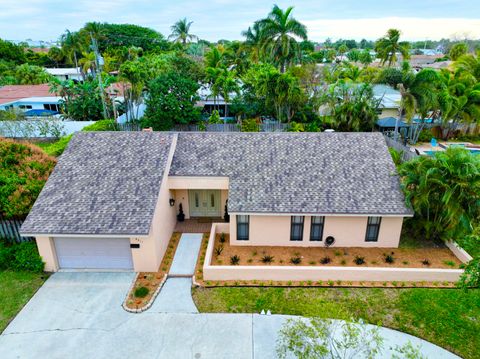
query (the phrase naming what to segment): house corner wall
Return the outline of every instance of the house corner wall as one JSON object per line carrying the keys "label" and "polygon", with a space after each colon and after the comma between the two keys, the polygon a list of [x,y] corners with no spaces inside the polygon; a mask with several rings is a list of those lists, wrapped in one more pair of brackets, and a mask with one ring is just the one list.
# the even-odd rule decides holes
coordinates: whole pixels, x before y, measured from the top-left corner
{"label": "house corner wall", "polygon": [[35,238],[39,254],[44,262],[45,264],[44,270],[48,272],[54,272],[58,271],[59,267],[56,254],[55,247],[52,237],[39,236]]}

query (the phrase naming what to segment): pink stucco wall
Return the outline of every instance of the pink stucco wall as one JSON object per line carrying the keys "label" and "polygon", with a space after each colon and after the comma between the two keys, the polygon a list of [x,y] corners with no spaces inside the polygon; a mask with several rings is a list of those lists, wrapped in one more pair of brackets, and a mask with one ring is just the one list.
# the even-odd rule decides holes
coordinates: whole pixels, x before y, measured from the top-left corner
{"label": "pink stucco wall", "polygon": [[[323,239],[332,235],[335,239],[334,247],[398,247],[403,221],[403,217],[382,217],[379,235],[378,242],[365,242],[365,237],[368,217],[340,216],[325,216]],[[260,245],[269,246],[324,246],[324,241],[318,242],[309,241],[310,234],[311,216],[305,216],[304,224],[303,241],[290,241],[290,236],[291,216],[275,215],[250,215],[250,237],[249,241],[236,241],[236,217],[232,212],[230,223],[230,241],[232,245],[247,245],[256,246]]]}
{"label": "pink stucco wall", "polygon": [[[416,268],[356,267],[296,266],[238,266],[212,265],[212,261],[214,246],[215,233],[219,233],[223,232],[228,233],[231,227],[224,223],[213,223],[211,233],[209,239],[203,269],[203,276],[204,280],[248,280],[271,281],[326,281],[330,280],[355,281],[403,281],[407,282],[424,281],[447,281],[454,282],[458,280],[463,270],[457,269]],[[231,239],[234,233],[230,232]]]}

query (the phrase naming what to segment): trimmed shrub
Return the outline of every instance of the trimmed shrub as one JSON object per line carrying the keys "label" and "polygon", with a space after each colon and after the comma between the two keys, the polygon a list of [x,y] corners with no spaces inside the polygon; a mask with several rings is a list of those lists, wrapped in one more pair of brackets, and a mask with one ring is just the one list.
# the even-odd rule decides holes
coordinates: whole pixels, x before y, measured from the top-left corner
{"label": "trimmed shrub", "polygon": [[20,271],[42,272],[44,268],[44,263],[38,252],[38,250],[35,242],[26,242],[18,244],[6,245],[0,242],[0,269],[8,269]]}
{"label": "trimmed shrub", "polygon": [[135,289],[134,296],[138,298],[142,298],[146,297],[149,293],[149,289],[145,287],[142,286]]}

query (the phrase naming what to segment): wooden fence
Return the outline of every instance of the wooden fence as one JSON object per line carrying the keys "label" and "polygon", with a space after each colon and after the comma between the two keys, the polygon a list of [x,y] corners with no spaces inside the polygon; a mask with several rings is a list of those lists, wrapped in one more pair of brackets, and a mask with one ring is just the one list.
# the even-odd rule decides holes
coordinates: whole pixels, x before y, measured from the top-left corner
{"label": "wooden fence", "polygon": [[384,136],[385,139],[388,147],[394,148],[397,151],[401,153],[402,157],[402,161],[408,161],[415,158],[419,156],[420,155],[415,152],[409,147],[404,145],[400,142],[396,141],[388,136]]}
{"label": "wooden fence", "polygon": [[0,219],[0,238],[5,239],[10,242],[16,242],[16,243],[32,241],[35,238],[31,237],[22,237],[19,232],[22,224],[23,220],[14,219],[8,220],[4,219]]}
{"label": "wooden fence", "polygon": [[[203,127],[197,124],[175,125],[172,131],[187,132],[203,131],[210,132],[241,132],[240,125],[228,123],[229,124],[208,124]],[[259,132],[281,132],[286,130],[289,124],[279,123],[274,124],[259,124]]]}

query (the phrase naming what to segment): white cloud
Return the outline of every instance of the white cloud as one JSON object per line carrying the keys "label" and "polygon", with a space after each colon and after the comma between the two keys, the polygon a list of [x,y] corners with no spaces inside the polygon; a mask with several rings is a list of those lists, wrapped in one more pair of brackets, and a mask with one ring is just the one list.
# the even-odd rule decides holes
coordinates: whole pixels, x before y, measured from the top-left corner
{"label": "white cloud", "polygon": [[402,39],[407,40],[439,39],[443,38],[464,37],[466,33],[469,38],[480,38],[480,19],[450,18],[435,18],[431,19],[425,18],[403,17],[386,17],[384,18],[342,19],[331,20],[327,19],[309,20],[304,22],[308,29],[309,33],[309,38],[315,41],[325,40],[328,36],[335,39],[342,38],[354,38],[358,40],[362,38],[372,39],[376,39],[384,35],[389,28],[396,28],[402,30]]}

